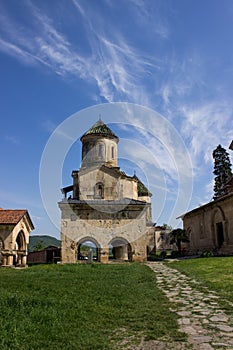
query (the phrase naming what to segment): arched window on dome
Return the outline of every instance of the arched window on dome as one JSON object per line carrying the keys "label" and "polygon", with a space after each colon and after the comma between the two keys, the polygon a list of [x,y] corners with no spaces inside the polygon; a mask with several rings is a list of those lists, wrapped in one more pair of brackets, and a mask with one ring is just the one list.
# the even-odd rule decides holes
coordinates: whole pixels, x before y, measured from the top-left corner
{"label": "arched window on dome", "polygon": [[111,148],[111,158],[114,159],[115,157],[115,148],[113,145]]}
{"label": "arched window on dome", "polygon": [[98,158],[103,159],[104,157],[104,144],[100,143],[99,142],[97,152]]}

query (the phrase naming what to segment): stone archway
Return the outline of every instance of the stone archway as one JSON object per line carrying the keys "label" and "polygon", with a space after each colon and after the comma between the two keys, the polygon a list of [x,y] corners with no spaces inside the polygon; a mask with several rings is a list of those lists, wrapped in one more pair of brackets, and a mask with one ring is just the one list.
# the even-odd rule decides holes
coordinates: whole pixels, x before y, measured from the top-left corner
{"label": "stone archway", "polygon": [[110,241],[109,246],[109,260],[126,261],[131,261],[132,259],[132,248],[130,244],[125,238],[120,237],[116,237]]}
{"label": "stone archway", "polygon": [[186,243],[186,249],[189,250],[193,248],[192,246],[193,244],[193,231],[191,226],[189,226],[186,230],[187,236],[189,241]]}
{"label": "stone archway", "polygon": [[3,256],[2,252],[4,249],[4,242],[2,238],[0,238],[0,265],[4,264],[3,263]]}
{"label": "stone archway", "polygon": [[222,248],[223,245],[228,243],[228,236],[227,223],[224,212],[220,206],[217,206],[213,211],[212,218],[211,227],[212,225],[213,239],[213,243],[215,247],[219,249]]}
{"label": "stone archway", "polygon": [[91,248],[93,255],[93,260],[99,262],[100,260],[100,244],[94,238],[90,237],[85,237],[81,239],[80,239],[77,244],[77,260],[80,261],[84,260],[84,261],[88,259],[88,253]]}
{"label": "stone archway", "polygon": [[14,248],[13,253],[14,251],[13,258],[13,265],[19,266],[23,266],[26,265],[26,259],[27,247],[25,235],[23,231],[21,229],[17,235],[15,241]]}

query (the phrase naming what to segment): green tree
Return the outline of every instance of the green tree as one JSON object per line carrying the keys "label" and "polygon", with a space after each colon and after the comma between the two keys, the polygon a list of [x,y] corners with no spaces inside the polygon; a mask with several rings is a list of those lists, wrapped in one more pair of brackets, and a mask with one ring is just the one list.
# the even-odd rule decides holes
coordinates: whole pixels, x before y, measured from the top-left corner
{"label": "green tree", "polygon": [[45,245],[43,240],[38,240],[40,241],[37,241],[35,245],[34,244],[33,248],[34,253],[35,251],[39,251],[45,249]]}
{"label": "green tree", "polygon": [[228,152],[220,145],[218,145],[216,149],[213,151],[214,165],[214,170],[213,172],[215,176],[214,191],[214,199],[216,199],[221,196],[227,194],[227,190],[225,186],[227,181],[232,175],[231,168],[231,164]]}
{"label": "green tree", "polygon": [[170,244],[176,244],[179,252],[181,251],[181,243],[184,242],[189,242],[189,238],[187,233],[186,230],[178,228],[173,230],[170,233]]}

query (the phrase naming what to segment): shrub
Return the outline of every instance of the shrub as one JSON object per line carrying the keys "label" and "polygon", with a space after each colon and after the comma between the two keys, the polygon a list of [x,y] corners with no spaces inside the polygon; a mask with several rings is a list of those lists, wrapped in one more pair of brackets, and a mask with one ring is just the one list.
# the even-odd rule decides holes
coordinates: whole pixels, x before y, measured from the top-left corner
{"label": "shrub", "polygon": [[171,258],[176,258],[185,256],[185,251],[172,251],[171,254]]}
{"label": "shrub", "polygon": [[212,257],[214,256],[213,252],[210,250],[205,250],[207,251],[202,251],[202,252],[200,256],[201,257],[203,258]]}

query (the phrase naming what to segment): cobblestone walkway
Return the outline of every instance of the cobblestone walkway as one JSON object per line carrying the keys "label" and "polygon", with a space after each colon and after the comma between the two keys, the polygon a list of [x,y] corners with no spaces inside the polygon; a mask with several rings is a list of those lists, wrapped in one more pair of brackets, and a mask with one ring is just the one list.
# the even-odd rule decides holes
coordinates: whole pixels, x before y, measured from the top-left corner
{"label": "cobblestone walkway", "polygon": [[[203,290],[203,286],[198,288],[199,283],[174,269],[173,269],[162,263],[156,262],[146,264],[156,273],[158,286],[166,295],[172,305],[171,311],[176,312],[180,318],[179,320],[180,330],[188,335],[190,345],[196,350],[203,350],[220,349],[233,350],[233,314],[231,318],[222,311],[218,301],[219,297],[213,292],[207,289],[207,288]],[[228,303],[233,307],[233,303]]]}

